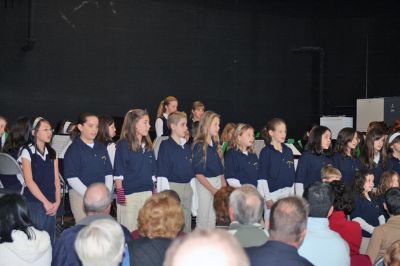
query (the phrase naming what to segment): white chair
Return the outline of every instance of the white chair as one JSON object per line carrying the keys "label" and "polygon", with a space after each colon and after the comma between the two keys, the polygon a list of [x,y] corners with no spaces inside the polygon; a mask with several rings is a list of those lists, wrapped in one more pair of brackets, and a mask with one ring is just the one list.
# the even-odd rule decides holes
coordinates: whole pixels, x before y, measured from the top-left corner
{"label": "white chair", "polygon": [[[17,176],[21,177],[21,180],[23,177],[23,173],[21,168],[17,161],[10,155],[6,153],[0,153],[0,174],[9,176],[9,178],[16,178]],[[7,193],[14,192],[16,191],[11,191],[4,188],[0,189],[0,194],[5,194]],[[22,186],[20,191],[19,192],[21,195],[23,192],[25,187],[25,183],[20,180],[19,180]]]}

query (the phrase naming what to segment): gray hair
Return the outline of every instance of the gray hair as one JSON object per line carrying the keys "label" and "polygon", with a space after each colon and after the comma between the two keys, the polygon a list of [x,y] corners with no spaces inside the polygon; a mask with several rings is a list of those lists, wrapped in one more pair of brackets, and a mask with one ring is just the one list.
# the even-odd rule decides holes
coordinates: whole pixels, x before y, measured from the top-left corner
{"label": "gray hair", "polygon": [[84,195],[83,200],[83,205],[85,213],[91,213],[89,212],[98,213],[103,213],[105,209],[109,206],[112,201],[112,195],[108,188],[102,183],[92,183],[87,189]]}
{"label": "gray hair", "polygon": [[254,186],[249,184],[245,184],[238,188],[233,191],[230,196],[229,201],[229,207],[233,208],[234,215],[234,219],[238,222],[242,224],[247,224],[245,225],[253,224],[259,222],[263,211],[263,202],[264,202],[262,197]]}
{"label": "gray hair", "polygon": [[197,230],[181,238],[177,238],[167,250],[163,266],[187,266],[185,265],[198,266],[204,265],[211,266],[250,266],[249,260],[243,249],[236,238],[227,231],[217,229],[215,230]]}
{"label": "gray hair", "polygon": [[292,196],[281,199],[274,203],[271,209],[269,227],[270,239],[287,242],[295,242],[299,241],[302,233],[307,227],[307,221],[309,210],[308,204],[305,199],[296,196]]}
{"label": "gray hair", "polygon": [[74,246],[78,256],[84,266],[118,266],[122,260],[124,245],[124,235],[120,224],[111,219],[103,219],[94,221],[80,231],[76,238]]}

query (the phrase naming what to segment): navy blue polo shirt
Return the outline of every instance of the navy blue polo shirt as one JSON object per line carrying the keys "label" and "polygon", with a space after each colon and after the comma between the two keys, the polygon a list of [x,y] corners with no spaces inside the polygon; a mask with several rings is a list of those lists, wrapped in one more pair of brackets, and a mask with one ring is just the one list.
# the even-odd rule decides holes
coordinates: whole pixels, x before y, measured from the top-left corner
{"label": "navy blue polo shirt", "polygon": [[98,182],[105,183],[105,175],[112,175],[113,173],[112,167],[107,150],[106,146],[96,140],[95,139],[93,148],[82,141],[80,137],[77,137],[68,148],[64,157],[64,174],[66,179],[76,177],[78,177],[84,185],[89,186],[94,183]]}
{"label": "navy blue polo shirt", "polygon": [[195,174],[201,174],[207,177],[216,177],[223,174],[224,172],[223,166],[220,158],[215,147],[216,143],[213,143],[213,146],[209,145],[207,147],[207,157],[205,161],[203,154],[203,143],[197,143],[193,149],[193,158],[192,163],[193,169]]}
{"label": "navy blue polo shirt", "polygon": [[231,149],[226,152],[224,157],[225,169],[225,179],[233,178],[239,180],[241,184],[251,184],[257,186],[258,175],[258,171],[259,165],[257,155],[254,153],[250,153],[246,154],[239,150],[235,149]]}
{"label": "navy blue polo shirt", "polygon": [[120,140],[117,144],[114,165],[114,176],[123,176],[123,186],[125,190],[125,194],[130,194],[138,192],[152,191],[153,185],[152,176],[156,174],[156,162],[153,150],[145,150],[141,149],[137,151],[130,150],[127,140]]}
{"label": "navy blue polo shirt", "polygon": [[162,177],[168,178],[168,181],[178,183],[189,183],[191,179],[195,177],[195,175],[192,166],[192,151],[190,146],[186,143],[182,146],[176,143],[174,139],[171,136],[170,138],[161,142],[158,155],[157,162],[157,176]]}
{"label": "navy blue polo shirt", "polygon": [[305,151],[301,156],[299,160],[296,172],[296,183],[303,183],[305,189],[317,181],[321,181],[321,169],[325,166],[332,163],[332,159],[324,155],[318,155],[310,151]]}
{"label": "navy blue polo shirt", "polygon": [[295,180],[295,173],[293,153],[291,149],[284,144],[282,144],[282,152],[275,149],[273,145],[269,144],[263,148],[260,153],[260,157],[259,161],[260,165],[259,170],[259,178],[268,180],[268,185],[271,192],[287,187],[292,187]]}
{"label": "navy blue polo shirt", "polygon": [[388,164],[387,168],[389,168],[386,170],[392,170],[396,171],[400,176],[400,161],[399,159],[392,156],[391,155],[388,159]]}
{"label": "navy blue polo shirt", "polygon": [[357,171],[361,170],[362,166],[362,165],[359,159],[339,153],[337,153],[332,157],[333,165],[335,168],[339,169],[342,175],[342,179],[345,184],[353,184],[354,178]]}
{"label": "navy blue polo shirt", "polygon": [[[357,217],[361,218],[367,222],[369,224],[374,227],[379,226],[379,221],[378,217],[382,215],[383,215],[382,210],[380,206],[379,201],[371,197],[371,201],[362,196],[358,194],[356,195],[355,196],[355,207],[351,214],[350,215],[351,219],[353,219]],[[369,232],[362,230],[362,236],[365,237],[369,238],[372,236]]]}

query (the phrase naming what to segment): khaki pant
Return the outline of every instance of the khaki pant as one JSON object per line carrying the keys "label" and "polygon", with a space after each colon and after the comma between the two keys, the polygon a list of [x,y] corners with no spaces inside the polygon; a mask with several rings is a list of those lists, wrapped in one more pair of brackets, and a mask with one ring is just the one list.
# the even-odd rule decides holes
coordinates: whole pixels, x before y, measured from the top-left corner
{"label": "khaki pant", "polygon": [[179,183],[169,182],[170,188],[172,190],[176,191],[180,198],[183,211],[184,215],[184,219],[185,223],[183,231],[187,233],[192,231],[191,230],[191,212],[192,200],[193,192],[190,183]]}
{"label": "khaki pant", "polygon": [[121,224],[128,228],[130,232],[134,231],[134,230],[138,229],[137,219],[138,217],[139,211],[143,206],[145,202],[148,198],[152,196],[152,191],[145,191],[143,192],[139,192],[133,193],[129,195],[126,195],[126,206],[117,204],[117,221]]}
{"label": "khaki pant", "polygon": [[86,217],[86,215],[83,208],[83,198],[79,193],[72,189],[70,189],[68,193],[69,193],[69,197],[71,210],[73,214],[75,221],[75,223],[79,222],[82,219]]}
{"label": "khaki pant", "polygon": [[[216,216],[215,211],[213,205],[214,196],[196,179],[196,188],[198,196],[198,211],[196,221],[196,228],[201,229],[211,229],[215,228],[216,224]],[[221,175],[216,177],[208,177],[207,179],[210,184],[217,189],[221,188]]]}

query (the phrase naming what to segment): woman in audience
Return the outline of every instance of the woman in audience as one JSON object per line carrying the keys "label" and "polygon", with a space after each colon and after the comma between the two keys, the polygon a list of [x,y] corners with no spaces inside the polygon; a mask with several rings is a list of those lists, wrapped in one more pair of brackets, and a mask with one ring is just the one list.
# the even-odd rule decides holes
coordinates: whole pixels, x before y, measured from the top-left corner
{"label": "woman in audience", "polygon": [[177,111],[178,103],[178,99],[172,96],[168,96],[160,102],[157,113],[157,118],[155,124],[156,135],[157,137],[164,136],[170,136],[170,129],[168,128],[167,121],[169,114],[173,113]]}
{"label": "woman in audience", "polygon": [[296,195],[302,196],[304,189],[308,187],[316,181],[320,181],[321,177],[321,169],[325,166],[333,163],[330,157],[331,133],[330,129],[324,126],[315,126],[311,131],[309,137],[307,145],[305,146],[305,150],[302,154],[299,160],[296,172]]}
{"label": "woman in audience", "polygon": [[[10,127],[9,135],[7,139],[3,148],[2,152],[6,153],[12,156],[16,160],[18,159],[21,148],[28,142],[29,134],[31,130],[31,126],[30,119],[26,117],[21,117]],[[24,183],[24,179],[22,175],[13,176],[5,175],[0,175],[0,180],[4,188],[18,192],[20,192]]]}
{"label": "woman in audience", "polygon": [[70,187],[69,192],[69,196],[72,212],[76,222],[87,216],[83,210],[83,197],[87,187],[96,182],[105,183],[111,192],[113,181],[113,172],[112,167],[106,147],[95,139],[98,132],[98,117],[90,113],[82,113],[79,118],[77,125],[71,136],[73,140],[72,144],[68,148],[64,157],[64,175],[67,180]]}
{"label": "woman in audience", "polygon": [[366,139],[364,145],[361,147],[360,160],[362,164],[362,167],[372,171],[374,176],[374,184],[376,187],[379,183],[382,172],[383,174],[382,151],[383,145],[385,141],[385,132],[378,128],[373,128],[368,131],[366,135]]}
{"label": "woman in audience", "polygon": [[58,161],[55,150],[50,145],[52,134],[52,129],[50,123],[42,117],[39,117],[34,120],[29,138],[29,142],[22,150],[21,155],[18,161],[22,163],[22,168],[24,175],[25,183],[27,187],[24,191],[24,195],[27,200],[27,204],[29,211],[30,217],[32,221],[38,229],[47,231],[50,236],[52,244],[55,240],[56,226],[56,215],[61,199],[59,171],[58,166]]}
{"label": "woman in audience", "polygon": [[365,254],[370,239],[372,234],[375,227],[381,224],[385,223],[385,219],[383,215],[382,210],[380,207],[379,201],[373,196],[372,191],[374,187],[374,176],[372,171],[364,170],[357,172],[354,182],[353,189],[355,202],[355,206],[354,210],[350,214],[351,219],[359,223],[362,229],[362,236],[363,236],[360,249],[360,254]]}
{"label": "woman in audience", "polygon": [[6,194],[0,198],[0,266],[12,265],[17,266],[50,266],[52,258],[52,251],[49,234],[44,231],[40,231],[34,227],[28,215],[28,210],[25,202],[22,196],[18,194]]}
{"label": "woman in audience", "polygon": [[105,115],[101,116],[99,116],[99,125],[98,132],[96,138],[98,141],[106,146],[110,159],[112,166],[114,165],[114,162],[116,147],[115,143],[113,139],[116,135],[116,129],[114,120],[111,116]]}
{"label": "woman in audience", "polygon": [[129,265],[161,266],[163,263],[166,251],[183,227],[184,223],[183,211],[180,203],[175,196],[171,196],[170,192],[163,192],[154,195],[147,200],[139,212],[138,220],[138,228],[139,232],[142,237],[139,239],[131,241],[128,245],[128,256],[125,257],[125,261],[129,260]]}
{"label": "woman in audience", "polygon": [[220,188],[216,193],[215,192],[213,206],[215,210],[216,216],[216,227],[219,228],[228,229],[229,226],[231,222],[229,215],[229,199],[230,195],[234,190],[234,188],[229,186],[228,186]]}
{"label": "woman in audience", "polygon": [[357,138],[357,133],[355,129],[351,128],[344,128],[339,131],[334,150],[335,153],[332,159],[333,161],[333,166],[340,170],[344,183],[351,185],[353,181],[356,171],[361,170],[361,164],[360,160],[356,157],[356,148],[358,143]]}

